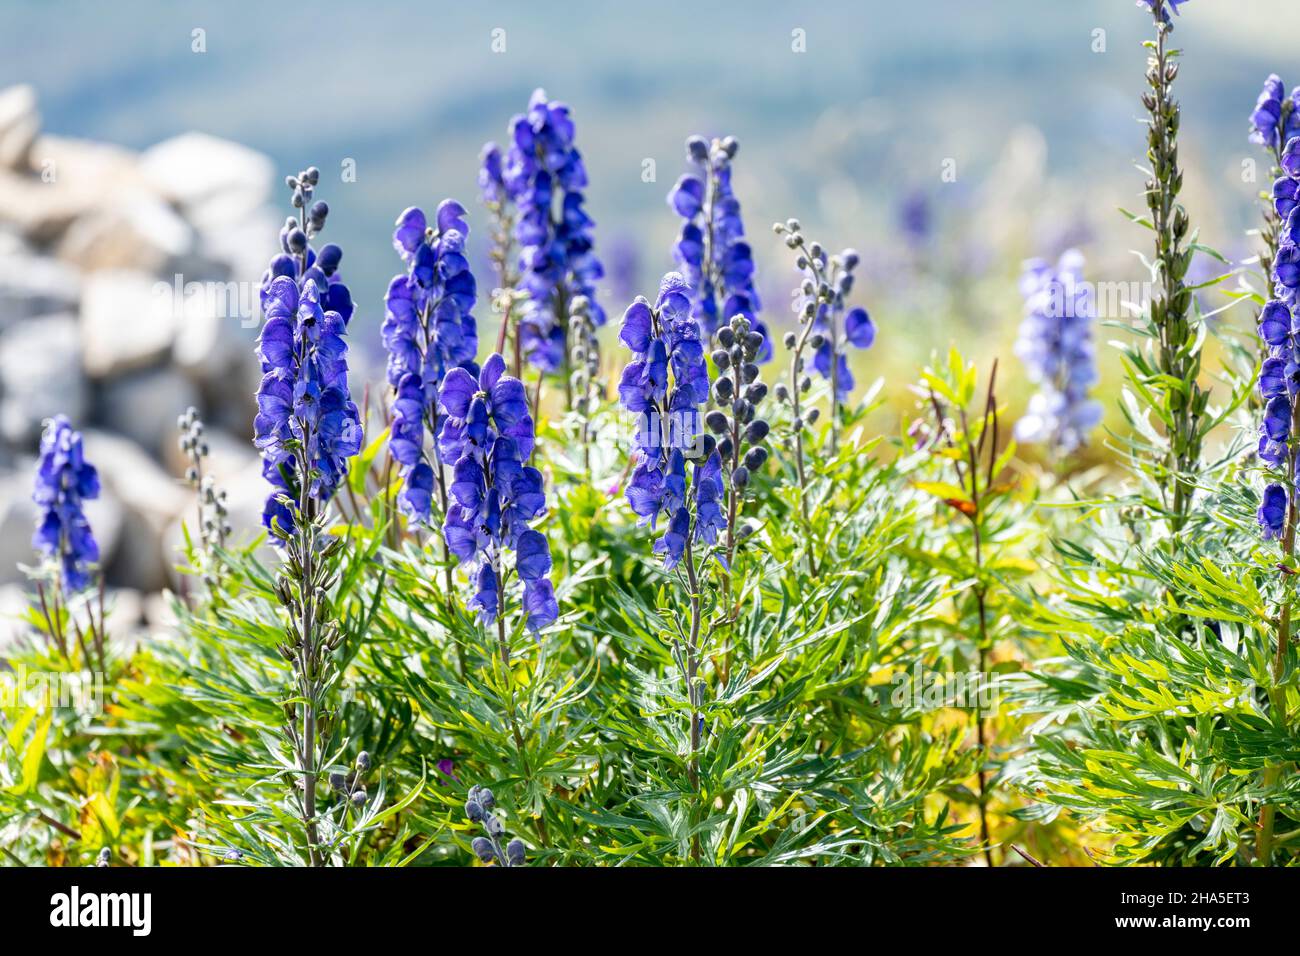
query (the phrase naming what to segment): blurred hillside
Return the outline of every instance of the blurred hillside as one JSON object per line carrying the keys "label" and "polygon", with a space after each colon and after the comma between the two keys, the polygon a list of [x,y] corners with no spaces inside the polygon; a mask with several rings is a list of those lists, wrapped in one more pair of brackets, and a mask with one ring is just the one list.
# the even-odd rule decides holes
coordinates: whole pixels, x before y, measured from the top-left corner
{"label": "blurred hillside", "polygon": [[[1143,145],[1136,124],[1147,21],[1131,0],[894,3],[877,0],[796,9],[779,2],[614,4],[581,0],[559,4],[356,4],[320,0],[300,22],[253,2],[156,4],[126,0],[112,4],[8,5],[0,15],[8,41],[0,79],[35,84],[49,130],[141,148],[193,128],[241,142],[272,157],[278,171],[356,160],[357,183],[329,190],[357,301],[374,313],[394,263],[388,249],[388,224],[403,207],[452,195],[473,201],[477,153],[484,140],[500,137],[535,85],[572,103],[593,179],[588,202],[605,242],[634,237],[641,249],[642,284],[664,269],[674,224],[662,198],[681,169],[681,142],[689,132],[732,133],[742,142],[739,184],[753,232],[795,213],[829,244],[889,248],[897,244],[896,205],[913,192],[931,200],[939,229],[976,203],[1011,139],[1029,129],[1041,135],[1041,176],[1058,186],[1055,212],[1041,191],[1017,210],[1033,218],[1024,246],[1045,243],[1075,217],[1103,234],[1118,226],[1114,208],[1135,205],[1140,180],[1130,167]],[[1180,19],[1177,36],[1189,53],[1179,87],[1185,108],[1185,159],[1195,170],[1188,199],[1210,242],[1230,247],[1251,218],[1251,188],[1241,183],[1246,118],[1266,72],[1300,68],[1276,17],[1291,6],[1281,0],[1196,1]],[[939,182],[946,157],[957,163],[957,183]],[[645,158],[657,160],[657,183],[641,182]],[[793,30],[805,30],[807,53],[791,52]],[[491,50],[495,28],[504,30],[505,53]],[[1093,53],[1095,30],[1105,30],[1105,53]],[[769,253],[759,266],[786,271]],[[192,52],[198,29],[206,52]],[[975,257],[988,240],[974,234]]]}
{"label": "blurred hillside", "polygon": [[[1001,356],[1005,399],[1016,415],[1029,392],[1010,353],[1022,307],[1015,280],[1023,258],[1082,247],[1094,282],[1137,280],[1148,237],[1116,211],[1142,208],[1140,98],[1149,20],[1130,0],[891,3],[875,0],[798,9],[770,0],[741,3],[356,4],[319,0],[298,20],[286,8],[248,2],[118,3],[5,4],[0,17],[0,381],[0,511],[6,568],[27,557],[29,464],[41,418],[64,409],[88,430],[87,453],[115,476],[96,527],[111,544],[110,581],[151,592],[163,585],[187,496],[177,482],[174,416],[192,402],[209,418],[242,525],[253,525],[263,487],[247,439],[254,375],[250,325],[192,303],[157,316],[156,282],[256,282],[275,247],[283,175],[314,163],[324,171],[319,195],[332,206],[327,238],[344,246],[343,271],[358,303],[351,344],[363,376],[378,363],[382,291],[399,264],[390,247],[391,222],[402,208],[455,196],[470,208],[482,288],[490,288],[476,184],[479,147],[501,137],[536,85],[572,105],[591,180],[587,199],[610,275],[602,291],[612,316],[667,269],[677,223],[664,198],[682,169],[686,134],[735,134],[741,144],[735,180],[754,246],[770,324],[787,322],[792,262],[768,225],[796,215],[814,239],[863,253],[857,294],[881,329],[876,348],[854,358],[860,383],[888,374],[886,429],[908,410],[907,384],[931,352],[954,342],[983,362]],[[1206,242],[1238,261],[1251,255],[1257,183],[1243,182],[1242,163],[1260,155],[1246,140],[1247,117],[1267,72],[1300,83],[1300,61],[1276,18],[1292,6],[1282,0],[1193,0],[1178,23],[1186,202]],[[1112,413],[1116,370],[1104,347],[1101,398]]]}

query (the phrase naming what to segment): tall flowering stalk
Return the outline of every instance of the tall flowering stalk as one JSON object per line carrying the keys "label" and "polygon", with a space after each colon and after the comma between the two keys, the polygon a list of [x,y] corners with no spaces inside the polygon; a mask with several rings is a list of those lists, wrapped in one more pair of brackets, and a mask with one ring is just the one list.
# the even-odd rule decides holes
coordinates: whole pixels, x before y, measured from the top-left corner
{"label": "tall flowering stalk", "polygon": [[1020,282],[1026,313],[1014,351],[1025,365],[1028,378],[1039,386],[1024,415],[1015,425],[1014,433],[1018,442],[1046,444],[1054,455],[1067,456],[1086,443],[1088,434],[1101,420],[1101,405],[1087,396],[1097,378],[1092,332],[1095,309],[1092,293],[1083,283],[1083,257],[1076,250],[1067,251],[1054,267],[1040,258],[1027,262]]}
{"label": "tall flowering stalk", "polygon": [[603,275],[603,266],[595,253],[592,232],[594,224],[583,208],[588,180],[582,156],[575,144],[575,128],[567,104],[547,99],[545,91],[538,88],[531,97],[527,112],[514,117],[510,124],[510,143],[504,153],[492,143],[485,147],[481,185],[504,214],[506,202],[513,206],[513,239],[519,250],[519,289],[527,296],[515,330],[517,350],[543,373],[564,372],[567,403],[572,406],[570,325],[574,297],[585,296],[590,304],[590,318],[597,327],[605,325],[605,314],[596,301],[595,284]]}
{"label": "tall flowering stalk", "polygon": [[[1280,155],[1279,165],[1285,174],[1273,191],[1280,198],[1276,210],[1281,226],[1273,273],[1275,298],[1267,302],[1261,311],[1258,327],[1266,357],[1261,364],[1258,386],[1264,406],[1258,457],[1282,481],[1271,481],[1263,491],[1258,517],[1265,540],[1281,540],[1282,591],[1269,697],[1274,719],[1285,727],[1287,716],[1285,680],[1292,642],[1291,631],[1295,596],[1293,564],[1298,517],[1296,440],[1300,433],[1300,322],[1300,210],[1300,206],[1291,198],[1300,193],[1300,137],[1292,137]],[[1261,806],[1256,845],[1257,861],[1267,866],[1273,854],[1276,807],[1268,801]],[[1275,786],[1282,776],[1282,765],[1267,766],[1262,779],[1267,790]]]}
{"label": "tall flowering stalk", "polygon": [[[47,640],[57,645],[65,659],[69,652],[65,625],[72,621],[67,609],[73,598],[90,586],[101,553],[84,510],[84,502],[99,497],[100,485],[97,470],[85,458],[81,433],[74,431],[67,416],[59,415],[46,422],[41,441],[32,498],[39,510],[32,545],[44,564],[52,583],[48,591],[44,580],[37,580],[38,600],[47,629]],[[91,660],[90,648],[94,648],[101,670],[105,667],[103,623],[103,591],[101,580],[97,618],[93,606],[88,628],[90,644],[86,643],[87,632],[74,622],[73,627],[85,661]]]}
{"label": "tall flowering stalk", "polygon": [[785,235],[787,244],[796,254],[796,267],[803,276],[796,298],[795,309],[805,326],[801,333],[787,333],[785,345],[799,353],[797,372],[792,363],[792,379],[803,372],[802,352],[805,346],[812,349],[814,370],[830,384],[832,407],[830,440],[832,452],[837,448],[841,404],[853,390],[855,382],[847,361],[847,347],[866,349],[874,345],[876,329],[868,313],[863,307],[848,308],[847,299],[853,288],[855,271],[860,262],[858,252],[847,248],[837,255],[829,256],[820,243],[805,239],[796,220],[791,220],[784,226],[777,225],[777,232]]}
{"label": "tall flowering stalk", "polygon": [[[449,369],[460,367],[477,374],[478,327],[472,314],[478,291],[464,250],[469,231],[463,206],[451,198],[440,202],[432,224],[419,207],[409,207],[397,218],[392,245],[407,266],[406,272],[393,277],[387,289],[381,334],[388,353],[387,378],[393,393],[389,450],[399,467],[403,484],[397,508],[412,524],[429,525],[432,521],[432,501],[435,490],[443,517],[448,507],[447,476],[433,440],[439,429],[437,394]],[[450,553],[444,545],[445,598],[450,608],[454,591]]]}
{"label": "tall flowering stalk", "polygon": [[[752,523],[739,523],[751,477],[765,465],[769,454],[765,442],[770,431],[770,424],[760,413],[760,407],[767,396],[768,386],[759,379],[760,368],[757,363],[766,343],[764,335],[752,327],[745,315],[738,313],[717,331],[715,338],[717,345],[711,356],[718,373],[712,387],[713,400],[719,406],[705,415],[706,428],[717,437],[717,451],[721,461],[726,497],[727,522],[720,570],[728,620],[735,620],[739,603],[733,600],[732,574],[738,545],[753,533]],[[731,654],[729,646],[723,658],[723,680],[729,674]]]}
{"label": "tall flowering stalk", "polygon": [[481,201],[489,214],[491,225],[489,257],[496,277],[496,285],[492,294],[492,304],[501,321],[495,350],[505,355],[507,340],[512,345],[512,353],[509,368],[513,376],[522,379],[522,349],[516,327],[517,311],[528,296],[519,287],[520,280],[518,254],[514,239],[516,212],[505,183],[501,148],[495,143],[487,143],[481,153],[478,180]]}
{"label": "tall flowering stalk", "polygon": [[[690,606],[689,625],[673,642],[673,655],[685,681],[690,709],[688,774],[692,788],[699,789],[699,754],[702,730],[703,684],[700,674],[703,658],[703,597],[700,571],[703,552],[716,545],[728,522],[722,508],[723,491],[721,459],[714,438],[702,432],[701,409],[709,399],[710,383],[699,321],[694,317],[689,285],[680,273],[669,273],[663,278],[655,305],[639,296],[625,312],[619,339],[634,355],[622,374],[619,390],[621,406],[636,417],[635,465],[625,496],[640,525],[656,529],[660,518],[666,518],[664,532],[654,541],[653,552],[663,556],[663,568],[683,575]],[[698,840],[691,851],[698,857]]]}
{"label": "tall flowering stalk", "polygon": [[363,436],[359,413],[350,396],[344,336],[352,302],[337,277],[338,246],[324,246],[317,255],[309,242],[323,229],[328,207],[310,201],[320,174],[313,168],[287,179],[299,217],[287,224],[282,236],[283,253],[271,262],[263,297],[265,320],[257,346],[264,376],[258,389],[254,439],[263,456],[264,472],[274,487],[264,510],[264,522],[286,555],[276,590],[291,619],[280,651],[294,666],[297,702],[286,704],[286,734],[297,762],[302,784],[293,788],[312,866],[324,863],[317,822],[317,785],[326,757],[321,724],[328,690],[335,682],[334,652],[341,637],[326,590],[332,585],[331,560],[342,545],[342,538],[323,543],[329,502],[346,475],[349,459],[360,451]]}
{"label": "tall flowering stalk", "polygon": [[1275,73],[1266,80],[1251,116],[1250,142],[1265,148],[1269,154],[1272,185],[1270,192],[1261,194],[1263,221],[1260,235],[1263,242],[1260,258],[1261,270],[1271,283],[1273,266],[1277,253],[1281,229],[1296,201],[1296,183],[1282,169],[1282,154],[1290,140],[1300,135],[1300,87],[1295,88],[1288,98],[1282,81]]}
{"label": "tall flowering stalk", "polygon": [[1146,6],[1152,13],[1157,38],[1146,43],[1149,53],[1146,77],[1149,88],[1142,100],[1149,115],[1147,158],[1150,164],[1146,195],[1155,244],[1152,266],[1156,289],[1150,305],[1150,328],[1156,343],[1151,361],[1138,370],[1143,388],[1159,402],[1156,411],[1163,422],[1167,444],[1158,464],[1160,485],[1171,489],[1165,503],[1170,529],[1176,536],[1183,528],[1190,512],[1206,424],[1204,419],[1210,393],[1197,383],[1201,365],[1201,346],[1189,316],[1194,296],[1185,279],[1195,250],[1188,245],[1190,222],[1178,200],[1184,178],[1178,159],[1179,104],[1172,98],[1172,86],[1178,74],[1178,52],[1168,46],[1173,26],[1171,16],[1185,0],[1139,0],[1138,6]]}
{"label": "tall flowering stalk", "polygon": [[[813,368],[830,383],[832,400],[831,451],[837,448],[840,404],[855,386],[846,355],[846,347],[869,348],[875,341],[875,326],[865,308],[847,309],[847,298],[853,288],[853,273],[860,261],[857,252],[848,248],[836,256],[828,256],[821,244],[807,239],[798,220],[773,224],[774,232],[784,237],[787,247],[795,253],[795,267],[803,275],[794,300],[800,328],[786,333],[784,343],[790,354],[789,385],[779,384],[775,392],[778,400],[791,405],[792,444],[798,481],[801,521],[811,531],[807,471],[804,452],[804,431],[819,419],[819,409],[804,407],[805,399],[813,383],[806,370],[806,352],[811,348]],[[810,571],[816,575],[816,559],[811,546],[808,553]]]}
{"label": "tall flowering stalk", "polygon": [[672,252],[691,290],[693,313],[706,340],[711,339],[733,316],[743,315],[763,341],[757,360],[761,363],[772,359],[772,347],[766,327],[758,317],[761,306],[755,283],[755,269],[751,246],[746,240],[740,204],[732,189],[732,163],[739,147],[734,136],[710,142],[698,135],[687,139],[687,158],[697,172],[681,176],[668,195],[668,203],[684,221]]}
{"label": "tall flowering stalk", "polygon": [[522,582],[522,608],[527,628],[535,634],[556,620],[559,611],[549,575],[552,563],[546,538],[528,524],[546,513],[546,499],[541,471],[527,464],[535,443],[534,428],[523,383],[505,373],[505,360],[495,352],[485,363],[477,379],[467,370],[459,367],[447,372],[438,399],[443,418],[437,440],[443,460],[453,463],[449,505],[442,530],[450,550],[469,570],[476,589],[468,607],[478,612],[483,624],[497,624],[501,662],[509,664],[510,652],[505,632],[504,601],[512,574]]}
{"label": "tall flowering stalk", "polygon": [[[525,628],[535,636],[558,619],[558,604],[550,576],[553,564],[547,538],[528,524],[546,513],[546,496],[541,472],[527,464],[535,442],[534,427],[523,382],[505,373],[505,360],[496,352],[487,359],[477,378],[463,367],[448,371],[438,397],[442,418],[437,443],[444,461],[455,463],[443,531],[447,546],[469,573],[474,591],[468,605],[486,628],[495,625],[498,655],[508,690],[507,719],[526,777],[532,774],[516,709],[510,635],[506,632],[511,579],[521,581],[520,610]],[[545,841],[544,824],[539,820],[539,836]]]}

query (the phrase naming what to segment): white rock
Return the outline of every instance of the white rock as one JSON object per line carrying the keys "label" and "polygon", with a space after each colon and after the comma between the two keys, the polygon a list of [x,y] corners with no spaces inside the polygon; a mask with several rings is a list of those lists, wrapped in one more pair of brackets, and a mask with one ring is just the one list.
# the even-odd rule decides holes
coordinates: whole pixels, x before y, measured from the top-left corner
{"label": "white rock", "polygon": [[37,513],[35,504],[30,500],[31,488],[30,475],[24,483],[21,473],[16,472],[0,479],[0,581],[6,584],[20,582],[26,579],[18,567],[19,563],[30,565],[35,563],[31,543]]}
{"label": "white rock", "polygon": [[[81,277],[76,270],[57,260],[32,254],[21,248],[0,254],[0,332],[18,320],[54,313],[75,311],[80,297]],[[12,246],[12,233],[8,241]]]}
{"label": "white rock", "polygon": [[[260,460],[251,440],[251,418],[248,427],[249,436],[235,436],[223,430],[205,424],[204,440],[208,446],[209,455],[204,459],[203,470],[205,475],[210,475],[220,484],[229,479],[235,479]],[[173,474],[182,474],[189,465],[188,458],[174,442],[168,448],[163,462]]]}
{"label": "white rock", "polygon": [[173,362],[198,381],[224,392],[235,377],[241,384],[246,380],[239,372],[256,364],[253,357],[257,335],[258,298],[256,284],[249,282],[215,281],[185,283],[174,296],[180,298],[181,306],[173,349]]}
{"label": "white rock", "polygon": [[0,92],[0,166],[9,169],[20,169],[28,166],[30,150],[40,129],[41,120],[34,89],[29,85],[24,84],[8,87]]}
{"label": "white rock", "polygon": [[86,458],[98,467],[102,485],[121,504],[123,516],[121,542],[110,568],[110,579],[147,591],[157,590],[165,585],[172,558],[162,547],[163,535],[172,521],[194,501],[192,493],[179,482],[168,475],[145,451],[128,439],[107,432],[95,430],[84,432]]}
{"label": "white rock", "polygon": [[97,419],[104,425],[134,441],[152,455],[160,458],[165,457],[176,444],[178,437],[176,418],[189,407],[201,403],[197,388],[180,372],[170,366],[133,372],[111,379],[102,386],[97,407]]}
{"label": "white rock", "polygon": [[66,414],[75,422],[84,419],[87,405],[87,385],[81,370],[80,339],[77,320],[72,314],[32,319],[18,323],[0,336],[0,436],[13,445],[29,445],[38,437],[43,420],[60,413]]}
{"label": "white rock", "polygon": [[185,206],[198,205],[220,194],[231,193],[247,195],[250,210],[265,203],[269,197],[275,171],[272,161],[266,156],[239,144],[198,132],[188,132],[157,144],[141,155],[141,172],[165,198]]}
{"label": "white rock", "polygon": [[0,166],[0,219],[13,223],[25,237],[39,244],[55,242],[73,222],[110,204],[151,192],[152,188],[139,171],[135,153],[122,148],[105,144],[44,135],[37,139],[31,150],[31,172],[16,172]]}
{"label": "white rock", "polygon": [[152,195],[138,194],[79,220],[65,232],[57,250],[58,257],[85,271],[109,269],[134,269],[151,273],[175,271],[194,246],[194,235],[190,226],[169,204]]}
{"label": "white rock", "polygon": [[87,374],[94,378],[105,378],[154,364],[168,354],[171,349],[181,307],[174,299],[172,284],[154,279],[142,272],[111,270],[89,275],[83,287],[81,310],[81,328],[83,363]]}

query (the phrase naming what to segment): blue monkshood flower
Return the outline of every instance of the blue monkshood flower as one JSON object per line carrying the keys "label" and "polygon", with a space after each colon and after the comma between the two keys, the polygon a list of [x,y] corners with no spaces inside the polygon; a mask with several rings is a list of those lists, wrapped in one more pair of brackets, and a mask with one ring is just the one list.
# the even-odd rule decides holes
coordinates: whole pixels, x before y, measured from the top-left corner
{"label": "blue monkshood flower", "polygon": [[1286,443],[1290,437],[1291,405],[1287,397],[1282,394],[1269,400],[1265,407],[1263,426],[1263,434],[1270,442],[1279,443]]}
{"label": "blue monkshood flower", "polygon": [[[622,375],[619,389],[621,406],[637,416],[636,463],[624,495],[640,525],[656,526],[660,515],[667,515],[668,525],[654,545],[654,553],[663,555],[667,570],[677,566],[690,540],[713,544],[728,524],[721,505],[723,490],[720,458],[713,438],[703,434],[701,411],[709,396],[710,383],[697,321],[684,276],[671,272],[664,277],[655,306],[639,296],[626,311],[619,339],[634,355]],[[688,487],[688,460],[695,463]]]}
{"label": "blue monkshood flower", "polygon": [[1029,260],[1020,281],[1027,309],[1015,350],[1025,365],[1028,378],[1038,386],[1025,415],[1014,426],[1018,442],[1045,443],[1058,453],[1069,454],[1086,442],[1089,431],[1101,421],[1101,406],[1087,396],[1090,388],[1097,380],[1092,332],[1095,309],[1091,293],[1082,280],[1083,257],[1073,249],[1063,255],[1055,267],[1042,260]]}
{"label": "blue monkshood flower", "polygon": [[1263,361],[1261,368],[1258,385],[1261,396],[1267,399],[1287,395],[1290,378],[1288,371],[1288,359],[1277,356],[1271,356]]}
{"label": "blue monkshood flower", "polygon": [[73,430],[67,416],[59,415],[46,423],[41,442],[33,495],[39,513],[32,545],[37,552],[58,567],[63,587],[70,591],[80,591],[89,583],[89,566],[99,560],[99,549],[83,510],[84,502],[99,496],[100,485],[96,469],[85,460],[81,433]]}
{"label": "blue monkshood flower", "polygon": [[1279,128],[1282,117],[1285,89],[1281,79],[1275,74],[1271,74],[1265,82],[1263,89],[1258,98],[1256,106],[1251,116],[1252,131],[1249,138],[1251,142],[1271,148],[1278,144],[1280,135]]}
{"label": "blue monkshood flower", "polygon": [[1286,490],[1281,484],[1271,483],[1265,489],[1256,515],[1265,539],[1270,540],[1279,538],[1283,532],[1288,506],[1288,495]]}
{"label": "blue monkshood flower", "polygon": [[503,160],[500,148],[496,143],[490,142],[483,147],[480,158],[480,167],[478,178],[481,198],[488,203],[500,203],[509,198],[504,179]]}
{"label": "blue monkshood flower", "polygon": [[260,290],[261,307],[265,310],[273,281],[280,277],[291,278],[301,291],[309,280],[316,284],[323,310],[337,312],[346,325],[355,311],[349,288],[344,284],[338,271],[342,256],[342,248],[332,243],[322,246],[319,251],[310,245],[308,238],[295,217],[289,217],[280,233],[281,252],[273,257],[262,279]]}
{"label": "blue monkshood flower", "polygon": [[424,453],[425,434],[436,432],[437,395],[448,370],[461,367],[476,375],[477,325],[472,313],[478,292],[464,251],[468,228],[463,206],[449,198],[439,205],[432,228],[421,208],[409,207],[397,218],[392,244],[407,266],[407,271],[392,278],[385,297],[385,317],[380,330],[388,354],[387,376],[395,391],[391,452],[400,465],[404,485],[398,508],[412,521],[426,523],[430,520],[436,461],[430,462]]}
{"label": "blue monkshood flower", "polygon": [[505,362],[499,354],[491,355],[476,379],[463,367],[449,370],[439,394],[441,421],[437,444],[444,460],[453,463],[449,505],[443,528],[449,550],[470,567],[476,589],[469,606],[488,624],[501,613],[501,588],[504,552],[514,551],[515,569],[523,585],[522,604],[528,629],[536,632],[558,619],[558,606],[549,576],[552,564],[545,536],[529,527],[529,522],[546,513],[546,499],[541,471],[526,464],[534,447],[534,427],[522,381],[505,374]]}
{"label": "blue monkshood flower", "polygon": [[771,360],[772,349],[767,328],[757,317],[761,306],[755,283],[755,268],[751,246],[746,240],[740,205],[731,185],[732,164],[738,145],[733,137],[708,143],[703,137],[694,136],[687,140],[687,157],[697,172],[681,176],[668,195],[668,203],[684,221],[672,253],[691,289],[692,312],[706,341],[711,340],[722,323],[742,314],[765,339],[756,361],[762,363]]}
{"label": "blue monkshood flower", "polygon": [[[264,458],[264,473],[274,486],[262,518],[270,531],[276,518],[285,532],[292,531],[294,514],[304,479],[310,499],[323,503],[330,499],[347,472],[347,460],[359,452],[363,434],[358,410],[348,390],[344,318],[337,312],[323,310],[317,281],[309,278],[301,292],[292,277],[277,276],[266,291],[265,320],[257,348],[263,374],[257,395],[258,411],[254,421],[254,442]],[[307,475],[301,474],[304,457],[309,470]],[[296,505],[286,505],[281,496],[288,496]]]}
{"label": "blue monkshood flower", "polygon": [[605,314],[597,301],[595,284],[603,275],[603,266],[595,253],[592,235],[594,224],[584,209],[587,175],[580,151],[574,146],[575,128],[567,104],[549,100],[540,88],[532,94],[527,112],[511,119],[510,144],[504,156],[493,143],[485,148],[479,182],[485,198],[496,199],[503,194],[517,209],[513,236],[520,248],[520,286],[528,295],[519,327],[520,342],[530,362],[544,371],[556,371],[566,362],[567,304],[580,295],[590,301],[590,316],[597,327],[605,324]]}
{"label": "blue monkshood flower", "polygon": [[[1261,311],[1259,329],[1261,337],[1269,347],[1269,354],[1262,363],[1259,378],[1259,389],[1266,402],[1260,429],[1258,457],[1268,467],[1275,470],[1284,468],[1292,451],[1288,446],[1292,438],[1291,420],[1296,393],[1300,390],[1300,363],[1296,348],[1297,340],[1292,311],[1285,303],[1272,299]],[[1265,491],[1264,502],[1258,513],[1265,538],[1275,537],[1282,520],[1273,514],[1279,507],[1284,514],[1286,507],[1286,493],[1280,486],[1272,485]]]}
{"label": "blue monkshood flower", "polygon": [[1164,22],[1170,22],[1170,8],[1175,14],[1180,13],[1179,7],[1189,0],[1137,0],[1137,6],[1146,8],[1153,13],[1158,14]]}
{"label": "blue monkshood flower", "polygon": [[[800,295],[795,298],[794,308],[797,313],[804,313],[810,303],[814,306],[813,331],[820,340],[815,346],[812,365],[815,370],[828,381],[834,378],[838,400],[845,401],[856,385],[849,366],[845,346],[868,350],[876,339],[876,327],[867,310],[861,307],[847,308],[847,299],[853,288],[855,271],[860,263],[860,255],[854,249],[845,249],[838,256],[830,257],[821,249],[815,263],[810,260],[808,267],[804,269]],[[830,288],[830,302],[818,302],[818,285],[824,281]],[[832,377],[832,361],[836,367]]]}
{"label": "blue monkshood flower", "polygon": [[1300,136],[1294,136],[1286,141],[1280,159],[1280,166],[1286,174],[1293,179],[1300,178]]}
{"label": "blue monkshood flower", "polygon": [[1300,202],[1300,182],[1288,176],[1283,176],[1276,180],[1272,188],[1272,196],[1275,210],[1280,221],[1284,223],[1289,219],[1291,213]]}
{"label": "blue monkshood flower", "polygon": [[928,199],[925,193],[918,190],[913,192],[905,198],[899,206],[897,217],[900,229],[911,244],[918,247],[930,238],[933,228],[933,213]]}

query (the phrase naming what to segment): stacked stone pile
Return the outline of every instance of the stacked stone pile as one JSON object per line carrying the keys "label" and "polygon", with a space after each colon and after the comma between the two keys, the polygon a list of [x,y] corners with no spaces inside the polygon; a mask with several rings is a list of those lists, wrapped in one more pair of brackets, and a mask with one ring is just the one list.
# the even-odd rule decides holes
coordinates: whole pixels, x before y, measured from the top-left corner
{"label": "stacked stone pile", "polygon": [[195,497],[181,479],[185,464],[177,448],[177,415],[195,405],[208,425],[209,469],[230,494],[232,523],[240,530],[256,526],[265,489],[248,438],[258,371],[251,351],[257,332],[257,287],[278,223],[268,207],[275,173],[270,159],[243,146],[199,133],[183,134],[141,151],[43,133],[35,95],[29,86],[0,89],[0,643],[13,633],[9,617],[23,602],[24,578],[16,565],[31,562],[31,470],[43,420],[63,411],[85,435],[86,453],[101,472],[105,492],[89,511],[123,626],[158,624],[159,590],[176,586],[173,552],[182,520],[194,524]]}

